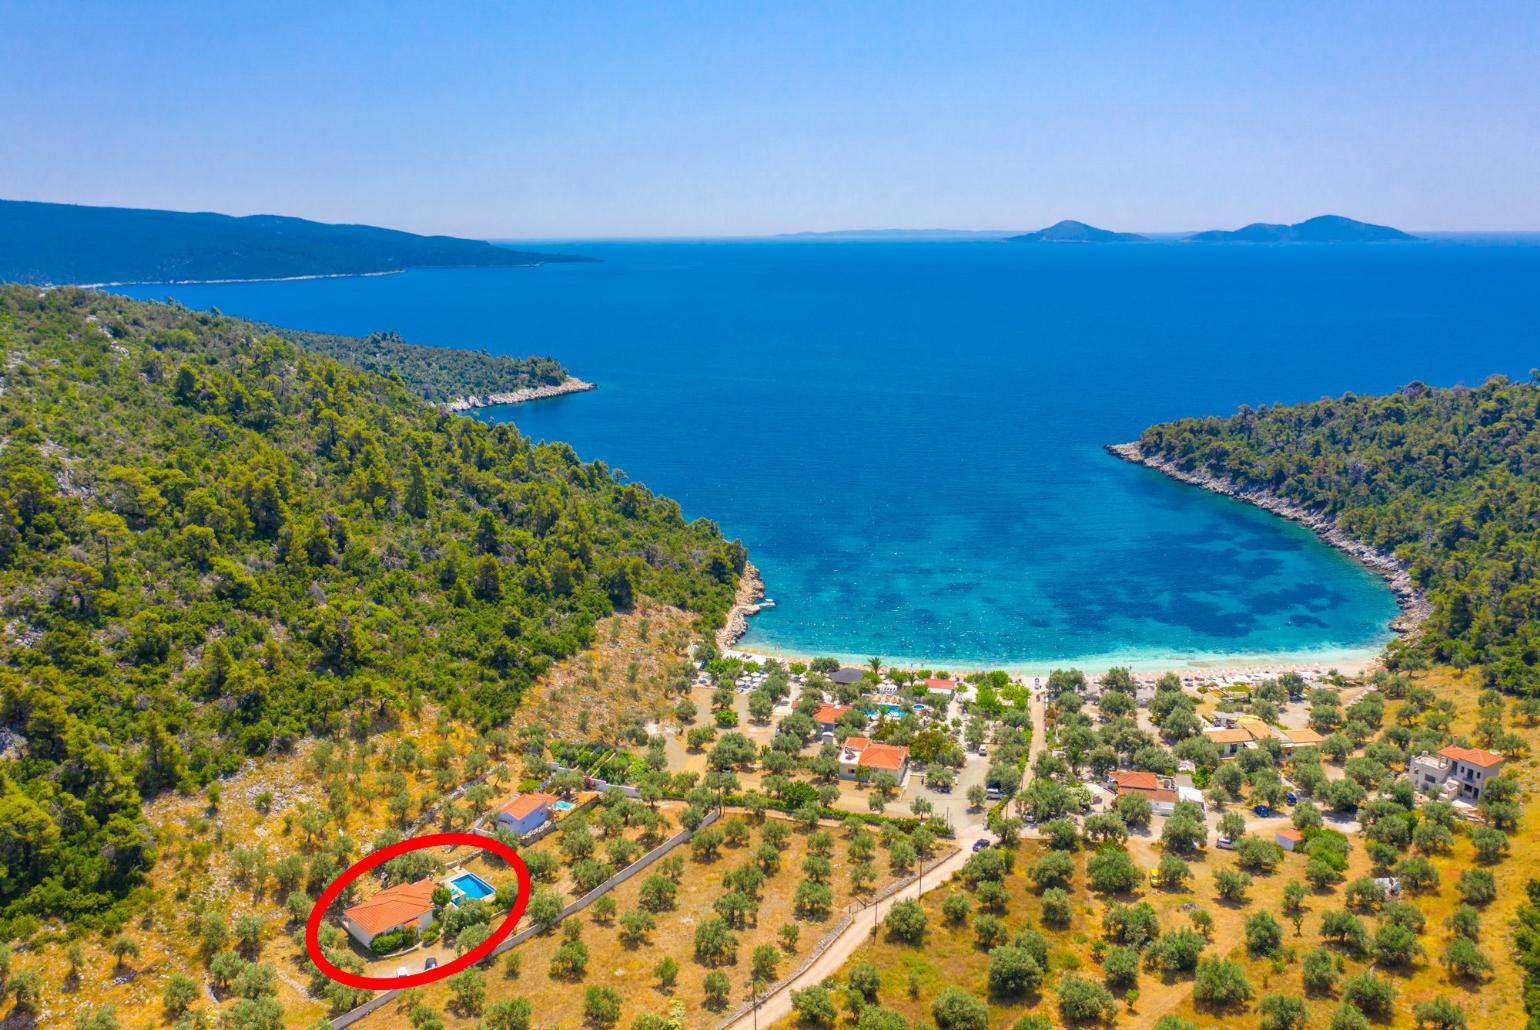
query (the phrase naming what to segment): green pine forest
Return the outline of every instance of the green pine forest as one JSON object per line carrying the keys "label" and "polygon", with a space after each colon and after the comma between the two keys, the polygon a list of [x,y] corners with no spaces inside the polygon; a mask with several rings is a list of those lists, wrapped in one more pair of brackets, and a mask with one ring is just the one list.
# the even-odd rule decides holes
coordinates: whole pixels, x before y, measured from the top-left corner
{"label": "green pine forest", "polygon": [[389,726],[411,697],[421,697],[484,729],[510,717],[524,689],[552,663],[589,643],[597,619],[644,596],[698,613],[702,629],[719,623],[731,603],[746,552],[708,520],[685,521],[677,504],[579,459],[566,444],[534,445],[512,428],[439,412],[404,383],[307,351],[262,325],[84,290],[0,286],[0,847],[0,939],[46,917],[99,925],[124,919],[156,846],[140,812],[141,800],[170,789],[194,787],[311,734],[364,733]]}
{"label": "green pine forest", "polygon": [[442,403],[469,396],[481,396],[563,383],[569,376],[567,369],[552,357],[517,358],[474,350],[426,346],[404,342],[396,333],[375,333],[363,338],[273,328],[277,334],[312,353],[341,360],[378,374],[399,377],[421,398],[433,403]]}
{"label": "green pine forest", "polygon": [[1434,607],[1421,633],[1391,646],[1390,664],[1407,669],[1436,662],[1480,669],[1486,683],[1523,695],[1540,693],[1536,662],[1540,654],[1540,380],[1524,382],[1495,377],[1476,387],[1433,388],[1417,381],[1388,396],[1347,395],[1305,404],[1242,409],[1232,417],[1186,419],[1153,426],[1141,434],[1141,448],[1192,471],[1205,470],[1248,488],[1263,488],[1311,509],[1333,515],[1352,537],[1400,556]]}

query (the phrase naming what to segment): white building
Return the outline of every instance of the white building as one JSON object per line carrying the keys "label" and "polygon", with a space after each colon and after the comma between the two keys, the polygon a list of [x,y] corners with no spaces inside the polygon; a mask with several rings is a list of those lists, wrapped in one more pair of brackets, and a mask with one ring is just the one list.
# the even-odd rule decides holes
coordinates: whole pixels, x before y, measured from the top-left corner
{"label": "white building", "polygon": [[1447,746],[1435,754],[1422,753],[1410,759],[1408,773],[1415,789],[1424,793],[1437,786],[1451,799],[1474,803],[1478,801],[1487,781],[1500,774],[1504,759],[1499,754],[1481,749]]}

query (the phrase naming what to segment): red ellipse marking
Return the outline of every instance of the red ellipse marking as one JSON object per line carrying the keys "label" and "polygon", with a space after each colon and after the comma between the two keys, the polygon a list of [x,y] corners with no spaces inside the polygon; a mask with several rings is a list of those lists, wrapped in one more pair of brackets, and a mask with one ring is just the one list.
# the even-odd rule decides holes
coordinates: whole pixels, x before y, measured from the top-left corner
{"label": "red ellipse marking", "polygon": [[[520,856],[509,846],[498,840],[470,833],[448,832],[410,838],[372,853],[343,871],[318,898],[308,917],[305,932],[305,947],[308,955],[320,971],[329,978],[350,987],[377,991],[426,985],[470,967],[487,956],[510,935],[527,908],[531,889],[530,875]],[[517,880],[517,896],[508,915],[482,944],[447,964],[403,976],[373,977],[349,973],[328,960],[319,946],[319,929],[324,913],[346,887],[365,872],[401,854],[442,845],[467,845],[496,853],[513,867]]]}

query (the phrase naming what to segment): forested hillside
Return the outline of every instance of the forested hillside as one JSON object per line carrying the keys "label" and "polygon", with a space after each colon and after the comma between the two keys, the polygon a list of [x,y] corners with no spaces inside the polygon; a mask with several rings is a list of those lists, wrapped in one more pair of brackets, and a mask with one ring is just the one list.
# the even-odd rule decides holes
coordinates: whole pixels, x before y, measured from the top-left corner
{"label": "forested hillside", "polygon": [[519,358],[466,349],[424,346],[403,341],[396,333],[374,333],[365,338],[278,329],[272,330],[314,353],[352,363],[365,370],[387,376],[398,375],[418,396],[432,403],[443,403],[465,397],[514,392],[535,387],[557,385],[569,378],[569,372],[560,362],[548,357]]}
{"label": "forested hillside", "polygon": [[731,602],[745,552],[706,520],[684,521],[676,504],[580,461],[566,445],[534,446],[508,424],[495,426],[429,409],[399,383],[305,352],[250,322],[91,292],[0,286],[0,660],[0,940],[29,915],[97,919],[137,885],[154,844],[139,815],[140,798],[175,787],[195,787],[255,756],[287,748],[304,735],[388,726],[411,695],[427,697],[483,729],[507,718],[533,677],[589,640],[595,619],[641,594],[700,613],[702,624],[717,624]]}
{"label": "forested hillside", "polygon": [[250,279],[369,274],[424,267],[513,266],[588,260],[575,256],[517,251],[483,241],[444,236],[427,236],[367,225],[337,225],[278,215],[233,216],[207,212],[186,212],[0,200],[0,280],[45,284]]}
{"label": "forested hillside", "polygon": [[1394,552],[1407,563],[1435,609],[1418,638],[1392,651],[1392,662],[1407,666],[1428,660],[1483,667],[1489,682],[1523,694],[1540,691],[1535,667],[1540,643],[1540,384],[1495,377],[1477,388],[1434,389],[1416,381],[1383,398],[1348,395],[1299,405],[1241,409],[1234,417],[1178,420],[1146,429],[1139,442],[1145,453],[1171,460],[1187,470],[1204,470],[1249,488],[1263,488],[1303,506],[1336,516],[1341,527],[1356,539]]}

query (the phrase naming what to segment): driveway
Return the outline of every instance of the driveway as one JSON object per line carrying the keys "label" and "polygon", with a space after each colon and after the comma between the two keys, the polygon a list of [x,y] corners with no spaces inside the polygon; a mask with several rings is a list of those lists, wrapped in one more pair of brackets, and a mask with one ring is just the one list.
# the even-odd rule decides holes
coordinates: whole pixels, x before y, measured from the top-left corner
{"label": "driveway", "polygon": [[756,1012],[752,1009],[733,1022],[722,1025],[729,1030],[750,1030],[757,1025],[769,1026],[791,1015],[791,992],[817,984],[836,974],[856,949],[870,940],[874,926],[879,926],[894,903],[903,900],[913,900],[943,885],[963,866],[971,855],[974,842],[989,835],[982,827],[958,835],[957,842],[959,850],[916,882],[908,885],[859,915],[804,971],[761,1001]]}

